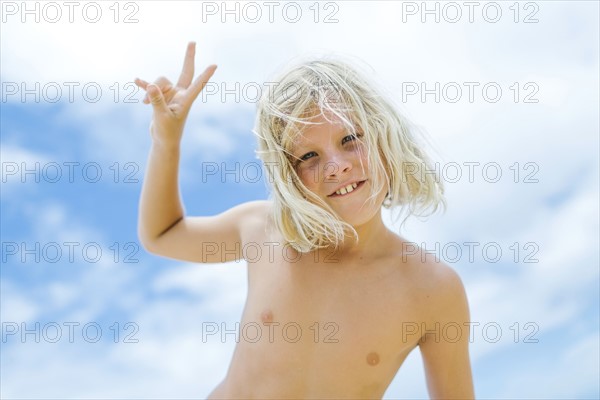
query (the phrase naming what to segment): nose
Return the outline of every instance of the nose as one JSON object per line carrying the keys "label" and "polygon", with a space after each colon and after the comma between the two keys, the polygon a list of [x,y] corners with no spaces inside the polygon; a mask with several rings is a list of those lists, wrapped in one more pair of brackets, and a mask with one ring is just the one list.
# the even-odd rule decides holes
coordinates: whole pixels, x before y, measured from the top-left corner
{"label": "nose", "polygon": [[331,156],[325,164],[323,170],[323,175],[326,180],[339,180],[340,176],[342,176],[352,170],[352,164],[350,159],[342,153],[338,153]]}

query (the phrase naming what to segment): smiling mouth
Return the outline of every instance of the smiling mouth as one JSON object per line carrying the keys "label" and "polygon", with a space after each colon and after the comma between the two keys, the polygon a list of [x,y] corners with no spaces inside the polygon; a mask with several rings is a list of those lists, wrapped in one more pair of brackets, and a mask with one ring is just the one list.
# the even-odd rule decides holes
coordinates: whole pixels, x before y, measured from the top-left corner
{"label": "smiling mouth", "polygon": [[328,196],[329,197],[342,197],[347,196],[354,192],[358,189],[362,187],[366,180],[363,180],[351,185],[346,186],[348,187],[343,188]]}

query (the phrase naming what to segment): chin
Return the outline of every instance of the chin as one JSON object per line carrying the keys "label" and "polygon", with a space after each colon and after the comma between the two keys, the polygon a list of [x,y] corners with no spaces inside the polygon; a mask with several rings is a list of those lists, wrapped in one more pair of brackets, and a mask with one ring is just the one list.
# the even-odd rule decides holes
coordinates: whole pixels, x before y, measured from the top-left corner
{"label": "chin", "polygon": [[345,222],[356,228],[361,226],[367,224],[375,218],[380,215],[381,211],[381,206],[374,206],[368,207],[364,207],[356,212],[338,213],[338,216]]}

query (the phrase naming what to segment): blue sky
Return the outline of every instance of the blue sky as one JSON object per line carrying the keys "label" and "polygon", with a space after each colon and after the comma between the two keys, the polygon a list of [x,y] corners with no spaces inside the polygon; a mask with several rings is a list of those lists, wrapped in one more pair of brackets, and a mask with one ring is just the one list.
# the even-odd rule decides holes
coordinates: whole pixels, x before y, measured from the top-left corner
{"label": "blue sky", "polygon": [[[217,321],[232,329],[240,317],[247,289],[245,263],[189,264],[150,255],[139,246],[136,233],[138,202],[150,141],[148,130],[151,110],[129,84],[136,76],[150,81],[163,74],[173,80],[178,76],[187,41],[197,41],[197,70],[215,62],[219,66],[212,80],[219,92],[196,101],[189,116],[182,145],[180,187],[187,215],[214,215],[244,201],[268,198],[266,179],[254,180],[255,141],[252,130],[255,103],[248,98],[221,97],[221,89],[267,82],[270,76],[294,56],[335,52],[363,60],[409,118],[426,132],[446,180],[448,211],[425,220],[410,219],[401,233],[407,238],[453,260],[457,247],[462,252],[455,262],[445,259],[462,277],[469,299],[474,327],[471,358],[477,398],[599,398],[599,300],[598,139],[599,125],[598,2],[520,1],[518,17],[508,3],[498,3],[502,14],[495,24],[482,17],[483,1],[468,22],[468,8],[458,1],[463,18],[453,24],[448,3],[438,2],[441,22],[408,13],[410,3],[386,2],[347,1],[320,3],[317,21],[309,3],[301,3],[302,19],[293,24],[276,11],[273,23],[264,18],[256,23],[203,13],[201,2],[142,1],[121,10],[115,23],[112,2],[96,2],[103,15],[97,23],[86,22],[78,8],[69,24],[66,9],[58,23],[43,20],[56,14],[39,3],[41,19],[20,21],[20,2],[2,3],[0,80],[2,84],[0,156],[2,165],[1,216],[2,221],[0,394],[5,398],[203,398],[222,380],[236,341],[202,340],[203,323]],[[419,351],[412,351],[384,398],[427,398]],[[440,82],[440,101],[402,90],[423,83],[430,89]],[[207,174],[208,168],[221,165],[240,172],[240,178]],[[489,97],[498,86],[502,92],[497,102],[487,101],[481,89],[487,84]],[[21,100],[21,84],[34,91],[38,82],[40,101],[31,94]],[[454,165],[460,165],[461,179],[452,183]],[[475,85],[473,102],[468,100],[468,81]],[[465,243],[477,242],[472,260]],[[397,230],[398,226],[385,211],[386,224]],[[92,102],[97,86],[102,90],[98,102]],[[137,22],[122,23],[130,12]],[[463,95],[453,103],[456,86]],[[473,165],[473,179],[468,180],[468,165]],[[70,102],[68,84],[76,88]],[[330,13],[337,22],[323,22]],[[527,15],[538,22],[523,23]],[[22,338],[22,327],[32,332]],[[503,254],[495,260],[496,248]]]}

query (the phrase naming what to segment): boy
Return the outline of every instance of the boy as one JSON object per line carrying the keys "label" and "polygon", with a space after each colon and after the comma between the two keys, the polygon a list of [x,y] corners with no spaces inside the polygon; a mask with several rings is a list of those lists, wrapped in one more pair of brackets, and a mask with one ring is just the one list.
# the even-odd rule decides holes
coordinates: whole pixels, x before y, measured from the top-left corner
{"label": "boy", "polygon": [[[213,217],[185,217],[178,191],[179,146],[189,108],[217,67],[211,64],[193,83],[195,43],[189,43],[181,76],[175,87],[163,76],[151,84],[136,78],[136,83],[147,92],[144,102],[153,104],[152,146],[141,196],[138,231],[141,244],[152,254],[193,262],[224,262],[245,258],[248,263],[248,296],[240,324],[244,328],[225,379],[209,394],[209,399],[320,398],[381,398],[408,354],[418,345],[423,357],[430,397],[465,399],[474,397],[468,349],[469,308],[461,278],[448,266],[405,250],[415,246],[386,228],[381,217],[381,207],[408,206],[410,212],[444,203],[442,186],[427,174],[418,178],[403,165],[424,166],[429,162],[413,138],[406,121],[352,68],[340,61],[317,60],[296,66],[280,77],[277,85],[263,95],[259,103],[255,129],[259,142],[258,153],[267,168],[274,189],[271,200],[244,203]],[[242,250],[254,247],[261,256],[255,258]]]}

